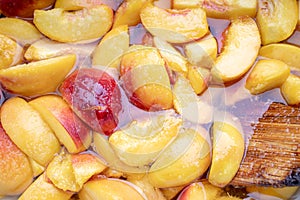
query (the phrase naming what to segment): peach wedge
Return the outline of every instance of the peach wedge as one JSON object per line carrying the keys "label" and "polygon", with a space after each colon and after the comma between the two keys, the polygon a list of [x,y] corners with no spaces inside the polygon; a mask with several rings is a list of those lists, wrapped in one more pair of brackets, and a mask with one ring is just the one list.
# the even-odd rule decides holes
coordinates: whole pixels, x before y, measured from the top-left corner
{"label": "peach wedge", "polygon": [[183,43],[198,39],[205,35],[208,31],[208,26],[205,11],[200,8],[195,8],[182,10],[168,9],[164,9],[154,6],[149,3],[142,10],[140,15],[142,23],[149,32],[153,35],[159,37],[164,40],[168,42],[175,43]]}
{"label": "peach wedge", "polygon": [[280,88],[282,96],[285,98],[286,102],[290,105],[300,105],[300,77],[293,74],[290,74],[283,84],[282,84]]}
{"label": "peach wedge", "polygon": [[54,134],[50,128],[43,120],[37,111],[30,106],[24,99],[18,97],[14,97],[6,101],[2,106],[0,115],[2,124],[4,129],[12,140],[23,152],[43,166],[47,165],[51,161],[54,156],[60,149],[60,145]]}
{"label": "peach wedge", "polygon": [[296,0],[290,0],[288,1],[284,0],[270,1],[262,0],[258,0],[258,9],[256,19],[258,26],[260,30],[262,42],[263,45],[279,42],[284,40],[288,38],[293,33],[298,21],[298,6]]}
{"label": "peach wedge", "polygon": [[100,5],[95,7],[89,8],[84,8],[84,9],[72,12],[65,11],[60,8],[55,8],[47,11],[43,10],[35,10],[34,15],[34,19],[33,21],[36,26],[38,30],[51,39],[62,42],[77,42],[82,41],[93,40],[97,39],[101,37],[111,28],[113,19],[113,12],[111,8],[105,5]]}
{"label": "peach wedge", "polygon": [[74,65],[76,60],[76,56],[72,54],[69,55],[61,56],[45,60],[43,60],[26,64],[22,64],[12,67],[5,69],[0,70],[0,81],[3,87],[9,92],[26,96],[33,96],[45,94],[51,92],[55,92],[57,88],[61,83],[64,79],[66,75],[70,72]]}
{"label": "peach wedge", "polygon": [[60,96],[54,95],[45,95],[47,96],[42,96],[32,100],[29,103],[32,107],[38,111],[44,120],[51,128],[54,132],[56,136],[59,140],[66,148],[70,153],[77,153],[86,150],[90,146],[91,140],[91,131],[75,114],[65,101]]}
{"label": "peach wedge", "polygon": [[16,64],[20,62],[22,58],[22,54],[23,50],[21,46],[15,41],[10,38],[5,36],[5,35],[0,34],[0,69],[2,69],[7,68]]}
{"label": "peach wedge", "polygon": [[225,33],[224,37],[225,37],[221,54],[217,58],[215,64],[211,70],[214,80],[218,82],[225,83],[232,82],[242,77],[250,68],[255,61],[261,44],[260,36],[258,28],[254,20],[248,17],[243,17],[236,19],[232,20],[231,23]]}
{"label": "peach wedge", "polygon": [[33,180],[33,174],[30,163],[28,158],[13,142],[5,132],[1,125],[0,126],[0,171],[1,174],[0,179],[0,195],[13,195],[22,193],[31,183]]}

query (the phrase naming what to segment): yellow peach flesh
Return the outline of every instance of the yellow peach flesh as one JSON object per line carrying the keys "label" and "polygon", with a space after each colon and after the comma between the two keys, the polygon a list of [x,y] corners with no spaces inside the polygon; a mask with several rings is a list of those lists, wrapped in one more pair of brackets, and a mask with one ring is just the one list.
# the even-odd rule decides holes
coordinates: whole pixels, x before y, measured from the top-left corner
{"label": "yellow peach flesh", "polygon": [[281,86],[280,89],[281,89],[281,93],[285,99],[288,104],[291,105],[296,105],[300,104],[300,77],[292,74],[290,74],[288,78],[286,80]]}
{"label": "yellow peach flesh", "polygon": [[22,51],[23,51],[22,47],[13,40],[8,37],[7,37],[4,35],[0,34],[0,69],[2,69],[7,68],[16,64],[20,62],[22,57]]}

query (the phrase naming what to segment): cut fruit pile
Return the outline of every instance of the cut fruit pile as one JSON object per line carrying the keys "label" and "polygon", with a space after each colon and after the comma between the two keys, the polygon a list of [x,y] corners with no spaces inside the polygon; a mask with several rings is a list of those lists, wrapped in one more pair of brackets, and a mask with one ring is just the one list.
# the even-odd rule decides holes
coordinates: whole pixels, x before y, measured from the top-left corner
{"label": "cut fruit pile", "polygon": [[0,198],[63,200],[73,199],[90,200],[122,199],[127,200],[206,200],[292,198],[298,195],[300,163],[299,151],[300,134],[300,43],[288,43],[297,40],[300,2],[296,0],[279,0],[275,1],[259,0],[157,0],[100,0],[96,1],[84,0],[2,0],[0,4],[0,80],[1,88],[0,131]]}

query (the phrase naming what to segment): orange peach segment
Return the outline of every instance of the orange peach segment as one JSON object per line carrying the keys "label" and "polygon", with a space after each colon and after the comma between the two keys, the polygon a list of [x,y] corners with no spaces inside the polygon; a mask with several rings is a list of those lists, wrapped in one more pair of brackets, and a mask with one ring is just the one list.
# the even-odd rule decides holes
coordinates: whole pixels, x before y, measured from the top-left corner
{"label": "orange peach segment", "polygon": [[205,11],[200,8],[195,8],[182,10],[168,9],[164,9],[148,4],[142,9],[140,16],[141,16],[141,20],[146,29],[153,35],[159,37],[164,40],[168,42],[175,43],[183,43],[198,39],[205,35],[208,31],[208,26]]}
{"label": "orange peach segment", "polygon": [[230,182],[237,172],[244,153],[244,140],[243,136],[238,127],[227,121],[223,122],[219,121],[215,121],[213,125],[213,130],[212,128],[213,136],[213,145],[212,162],[208,178],[208,181],[212,184],[219,187],[224,187]]}
{"label": "orange peach segment", "polygon": [[287,64],[288,64],[291,69],[299,70],[300,68],[300,48],[296,46],[288,44],[278,43],[276,44],[271,44],[264,46],[261,47],[259,51],[259,56],[267,58],[280,60]]}
{"label": "orange peach segment", "polygon": [[30,163],[27,156],[16,146],[3,129],[0,124],[0,161],[1,159],[0,166],[0,195],[14,195],[22,193],[31,183],[33,180],[33,173],[31,169]]}
{"label": "orange peach segment", "polygon": [[187,78],[189,81],[191,85],[194,90],[194,92],[198,95],[204,92],[208,87],[208,86],[211,76],[209,69],[203,68],[202,67],[189,65]]}
{"label": "orange peach segment", "polygon": [[109,30],[112,25],[113,17],[113,12],[111,8],[105,5],[99,5],[99,6],[88,8],[72,12],[67,12],[60,8],[57,8],[46,11],[44,10],[35,10],[34,15],[34,19],[33,21],[37,28],[45,35],[51,39],[62,42],[75,42],[89,40],[97,39],[101,37]]}
{"label": "orange peach segment", "polygon": [[0,81],[3,87],[10,92],[26,96],[32,96],[45,94],[50,92],[54,92],[64,79],[66,75],[70,72],[74,65],[77,57],[73,54],[68,55],[57,57],[39,61],[26,64],[22,64],[12,67],[5,69],[0,70]]}
{"label": "orange peach segment", "polygon": [[16,64],[20,62],[22,57],[22,51],[23,51],[22,47],[13,40],[8,37],[7,37],[4,35],[0,34],[0,69],[2,69],[7,68]]}
{"label": "orange peach segment", "polygon": [[208,142],[207,135],[208,133],[202,128],[198,128],[198,130],[190,128],[191,129],[182,130],[183,132],[179,133],[177,137],[163,152],[154,163],[151,167],[148,176],[150,182],[154,187],[163,188],[169,187],[180,186],[189,183],[194,180],[200,176],[206,171],[209,166],[211,160],[210,155],[210,145]]}
{"label": "orange peach segment", "polygon": [[298,6],[296,0],[292,0],[288,1],[284,0],[271,1],[265,0],[258,0],[258,9],[256,19],[256,21],[260,30],[261,37],[263,45],[279,42],[288,38],[293,33],[298,21]]}
{"label": "orange peach segment", "polygon": [[69,192],[61,190],[53,185],[47,178],[45,173],[44,173],[38,177],[26,190],[19,198],[19,200],[23,200],[34,199],[39,200],[37,199],[50,200],[54,200],[52,199],[59,200],[69,200],[73,194],[72,192]]}
{"label": "orange peach segment", "polygon": [[2,105],[1,110],[1,121],[4,129],[12,140],[23,152],[43,166],[47,165],[58,151],[60,150],[60,145],[54,134],[50,128],[43,120],[37,111],[30,106],[24,99],[18,97],[14,97],[9,99]]}
{"label": "orange peach segment", "polygon": [[259,194],[264,195],[269,195],[269,198],[273,197],[277,197],[281,199],[290,199],[294,193],[298,190],[299,186],[291,187],[276,188],[272,187],[248,186],[247,188],[246,186],[246,191],[251,193],[253,192],[260,193],[257,195],[260,196]]}
{"label": "orange peach segment", "polygon": [[79,198],[82,200],[91,200],[100,199],[98,200],[121,199],[143,200],[147,199],[145,196],[138,187],[134,185],[127,181],[123,181],[119,179],[106,179],[102,179],[90,180],[84,185],[82,190],[79,193]]}
{"label": "orange peach segment", "polygon": [[42,38],[43,36],[36,28],[36,27],[27,21],[17,18],[11,18],[5,17],[7,18],[0,18],[0,34],[1,34],[5,35],[14,39],[22,45],[29,44]]}
{"label": "orange peach segment", "polygon": [[89,128],[79,119],[68,105],[60,96],[54,95],[45,95],[47,96],[42,96],[32,100],[29,103],[32,107],[38,111],[44,120],[51,128],[54,132],[56,136],[59,140],[66,148],[70,153],[77,153],[86,150],[90,145],[92,138],[91,132]]}
{"label": "orange peach segment", "polygon": [[95,43],[79,44],[66,43],[62,43],[47,39],[48,38],[44,38],[42,39],[37,41],[31,44],[26,50],[24,56],[27,61],[36,61],[55,57],[67,54],[75,54],[82,57],[89,57],[96,45]]}
{"label": "orange peach segment", "polygon": [[240,0],[173,0],[173,8],[180,9],[188,8],[201,7],[206,11],[208,17],[214,18],[231,19],[236,18],[240,16],[246,16],[255,17],[256,13],[257,1],[255,0],[246,0],[248,1]]}
{"label": "orange peach segment", "polygon": [[225,37],[224,44],[221,54],[217,58],[215,64],[211,70],[214,80],[221,82],[231,82],[240,78],[248,71],[254,62],[256,58],[261,44],[259,31],[257,26],[254,20],[249,17],[244,17],[232,20],[231,23],[225,33]]}
{"label": "orange peach segment", "polygon": [[160,54],[165,61],[168,67],[173,70],[181,73],[184,75],[187,73],[187,62],[186,58],[181,55],[172,45],[165,41],[157,37],[154,37],[153,40],[154,44],[158,50],[159,50]]}
{"label": "orange peach segment", "polygon": [[45,169],[45,167],[41,165],[31,158],[29,156],[29,159],[33,173],[34,177],[36,177],[43,173]]}
{"label": "orange peach segment", "polygon": [[292,74],[289,75],[289,76],[281,86],[280,88],[281,92],[281,93],[286,101],[289,105],[295,105],[300,104],[300,77]]}
{"label": "orange peach segment", "polygon": [[288,77],[290,73],[290,68],[283,62],[279,60],[271,59],[269,60],[260,60],[257,62],[247,78],[245,86],[250,92],[252,94],[259,94],[264,92],[281,86],[285,81]]}
{"label": "orange peach segment", "polygon": [[178,134],[179,128],[182,122],[179,118],[176,118],[169,113],[165,112],[161,114],[153,117],[146,120],[137,121],[133,121],[129,126],[123,129],[112,134],[109,139],[109,142],[113,148],[120,159],[125,163],[131,166],[141,166],[148,165],[153,162],[158,155],[176,136]]}
{"label": "orange peach segment", "polygon": [[129,40],[128,27],[127,25],[123,25],[112,29],[112,30],[105,35],[99,44],[95,49],[93,53],[92,60],[92,64],[94,65],[98,65],[112,67],[119,69],[120,62],[121,60],[121,56],[128,50],[129,46]]}
{"label": "orange peach segment", "polygon": [[191,42],[185,45],[184,48],[185,53],[189,62],[193,65],[199,66],[207,68],[211,68],[214,64],[214,62],[217,56],[217,49],[218,49],[216,40],[210,33],[209,35],[199,40]]}
{"label": "orange peach segment", "polygon": [[125,0],[119,7],[116,12],[115,15],[113,27],[116,27],[122,25],[134,26],[141,22],[140,15],[141,10],[146,3],[148,2],[152,2],[154,0]]}

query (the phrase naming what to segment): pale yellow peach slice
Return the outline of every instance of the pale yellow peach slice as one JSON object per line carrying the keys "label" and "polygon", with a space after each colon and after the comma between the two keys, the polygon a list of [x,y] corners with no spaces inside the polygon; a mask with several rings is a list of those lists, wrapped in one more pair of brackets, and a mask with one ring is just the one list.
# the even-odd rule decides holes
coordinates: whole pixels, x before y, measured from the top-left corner
{"label": "pale yellow peach slice", "polygon": [[103,4],[107,5],[113,9],[114,10],[116,10],[121,2],[123,1],[121,0],[113,0],[115,1],[109,0],[70,0],[56,0],[55,3],[55,8],[61,8],[65,10],[71,10],[69,11],[79,10],[85,8],[93,7],[99,5]]}
{"label": "pale yellow peach slice", "polygon": [[243,17],[236,19],[232,20],[231,23],[226,31],[224,36],[225,38],[221,54],[217,58],[215,64],[211,70],[214,80],[218,82],[225,82],[225,83],[234,81],[242,77],[250,68],[255,61],[261,44],[259,31],[257,26],[254,20],[248,17]]}
{"label": "pale yellow peach slice", "polygon": [[187,78],[189,81],[191,85],[194,90],[194,92],[198,95],[204,92],[208,87],[209,82],[211,78],[211,75],[209,69],[197,66],[188,65],[188,71]]}
{"label": "pale yellow peach slice", "polygon": [[19,198],[19,200],[26,200],[30,199],[37,200],[43,199],[44,200],[54,200],[52,199],[61,200],[69,200],[73,194],[72,192],[69,192],[61,190],[53,185],[47,178],[45,173],[44,173],[38,177],[26,190]]}
{"label": "pale yellow peach slice", "polygon": [[200,101],[197,96],[192,87],[187,79],[181,76],[179,76],[176,81],[173,88],[174,102],[174,107],[176,111],[180,114],[183,119],[194,123],[198,123],[203,124],[211,122],[212,118],[213,110],[211,106],[204,102]]}
{"label": "pale yellow peach slice", "polygon": [[1,121],[4,129],[12,140],[23,152],[43,166],[45,166],[51,161],[54,156],[60,149],[60,145],[54,134],[48,125],[44,122],[42,118],[37,111],[30,106],[25,100],[19,97],[14,97],[9,99],[2,105],[1,110]]}
{"label": "pale yellow peach slice", "polygon": [[116,12],[115,14],[113,27],[116,27],[122,25],[134,26],[141,22],[140,15],[141,10],[146,3],[154,1],[152,0],[125,0],[119,7]]}
{"label": "pale yellow peach slice", "polygon": [[79,198],[82,200],[91,200],[100,199],[98,200],[121,199],[143,200],[147,199],[143,193],[142,193],[141,189],[127,181],[123,181],[119,179],[111,179],[99,178],[101,179],[92,180],[88,181],[83,187],[83,188],[79,193]]}
{"label": "pale yellow peach slice", "polygon": [[61,83],[64,79],[66,75],[70,72],[74,65],[77,57],[73,54],[62,56],[57,57],[30,63],[26,64],[22,64],[12,67],[5,69],[0,70],[0,81],[3,87],[10,92],[26,96],[33,96],[40,95],[52,92],[55,92],[57,88]]}
{"label": "pale yellow peach slice", "polygon": [[1,159],[0,166],[0,195],[16,195],[22,193],[30,185],[33,180],[33,173],[31,169],[30,163],[27,156],[16,146],[3,129],[0,124],[0,161]]}
{"label": "pale yellow peach slice", "polygon": [[208,17],[214,18],[231,19],[236,18],[240,16],[246,16],[255,17],[256,13],[257,1],[255,0],[246,0],[248,1],[240,0],[173,0],[173,8],[180,9],[189,8],[202,7],[206,12]]}
{"label": "pale yellow peach slice", "polygon": [[32,100],[29,103],[32,107],[38,111],[44,120],[51,128],[54,132],[56,136],[59,140],[66,148],[70,153],[77,153],[86,150],[90,146],[92,138],[91,131],[75,114],[65,101],[60,96],[54,95],[45,95]]}
{"label": "pale yellow peach slice", "polygon": [[57,42],[46,38],[37,41],[31,44],[26,50],[24,56],[27,61],[36,61],[55,57],[67,54],[75,54],[80,57],[84,58],[89,57],[96,45],[95,43],[80,44],[66,43]]}
{"label": "pale yellow peach slice", "polygon": [[27,21],[17,18],[11,18],[5,17],[7,18],[0,18],[0,34],[2,34],[12,38],[22,45],[29,44],[42,38],[43,36],[37,29],[34,25]]}
{"label": "pale yellow peach slice", "polygon": [[193,200],[202,199],[213,200],[222,195],[223,191],[222,189],[213,185],[206,181],[202,181],[204,182],[196,182],[191,184],[184,189],[181,193],[178,198],[178,200]]}
{"label": "pale yellow peach slice", "polygon": [[148,174],[148,178],[150,182],[154,187],[163,188],[169,187],[180,186],[189,183],[202,175],[206,171],[209,166],[211,160],[210,151],[210,145],[207,138],[208,134],[204,129],[199,127],[197,130],[193,128],[186,129],[182,129],[182,131],[177,137],[164,151],[158,158],[151,167]]}
{"label": "pale yellow peach slice", "polygon": [[163,9],[149,4],[142,9],[140,16],[141,16],[141,20],[146,29],[153,35],[159,37],[164,40],[168,42],[175,43],[182,43],[187,42],[198,39],[204,36],[208,31],[208,27],[205,10],[199,8],[195,8],[182,10],[168,9]]}
{"label": "pale yellow peach slice", "polygon": [[289,76],[281,86],[280,88],[281,92],[281,93],[286,101],[289,105],[295,105],[300,104],[300,77],[292,74],[289,75]]}
{"label": "pale yellow peach slice", "polygon": [[287,64],[279,60],[271,59],[269,60],[260,60],[256,63],[254,67],[248,76],[246,82],[245,87],[249,90],[251,94],[259,94],[272,89],[280,87],[285,81],[288,77],[290,73],[290,69]]}
{"label": "pale yellow peach slice", "polygon": [[176,118],[166,111],[157,116],[152,117],[146,120],[134,121],[127,127],[123,129],[112,134],[109,138],[109,142],[116,153],[120,159],[125,163],[131,166],[144,166],[148,165],[153,162],[160,152],[175,138],[178,133],[180,126],[182,122],[179,118]]}
{"label": "pale yellow peach slice", "polygon": [[203,67],[211,69],[214,64],[214,62],[217,56],[217,50],[218,48],[216,39],[210,34],[199,40],[191,42],[185,45],[184,48],[185,53],[189,62],[193,65],[194,65]]}
{"label": "pale yellow peach slice", "polygon": [[100,5],[95,7],[89,8],[84,8],[84,9],[72,12],[65,11],[60,8],[55,8],[47,11],[43,10],[35,10],[34,15],[33,23],[37,26],[38,30],[51,39],[62,42],[76,42],[97,39],[101,37],[109,30],[112,25],[113,17],[113,12],[111,8],[105,5]]}
{"label": "pale yellow peach slice", "polygon": [[36,177],[43,173],[45,169],[45,167],[41,165],[31,158],[29,156],[29,159],[33,173],[34,177]]}
{"label": "pale yellow peach slice", "polygon": [[259,56],[266,58],[275,59],[280,60],[287,64],[288,64],[291,69],[299,70],[300,68],[300,48],[296,46],[289,44],[278,43],[276,44],[271,44],[264,46],[261,47],[259,51]]}
{"label": "pale yellow peach slice", "polygon": [[284,0],[269,1],[265,0],[258,0],[258,9],[256,19],[256,21],[260,30],[261,37],[263,45],[279,42],[286,39],[291,36],[295,29],[297,24],[298,18],[298,6],[296,0],[292,0],[288,1]]}
{"label": "pale yellow peach slice", "polygon": [[126,25],[121,25],[113,29],[105,35],[98,45],[94,50],[92,57],[92,63],[94,66],[97,65],[108,67],[112,67],[118,69],[119,71],[120,60],[121,62],[121,56],[128,50],[129,46],[129,41],[128,26]]}
{"label": "pale yellow peach slice", "polygon": [[5,35],[0,34],[0,69],[8,68],[9,67],[19,63],[21,61],[22,57],[23,48],[15,41],[10,38],[5,36]]}
{"label": "pale yellow peach slice", "polygon": [[158,50],[159,50],[160,54],[165,61],[168,67],[173,70],[181,73],[184,75],[186,75],[188,70],[187,67],[187,59],[176,50],[172,45],[167,42],[163,40],[158,37],[154,37],[153,40],[154,44]]}
{"label": "pale yellow peach slice", "polygon": [[271,199],[271,195],[273,197],[277,197],[281,199],[290,199],[294,193],[298,190],[299,187],[297,186],[291,187],[287,187],[277,188],[271,187],[253,186],[248,186],[247,188],[246,186],[246,191],[250,193],[255,192],[266,195],[269,195]]}
{"label": "pale yellow peach slice", "polygon": [[243,134],[240,129],[239,126],[226,121],[215,121],[212,128],[213,136],[213,140],[212,161],[208,177],[208,181],[212,184],[219,187],[223,187],[227,185],[232,179],[235,175],[239,168],[239,166],[243,156],[245,147],[244,142]]}
{"label": "pale yellow peach slice", "polygon": [[176,198],[180,192],[184,189],[185,185],[183,186],[172,187],[164,188],[160,188],[160,189],[165,197],[166,197],[167,200],[170,200]]}

